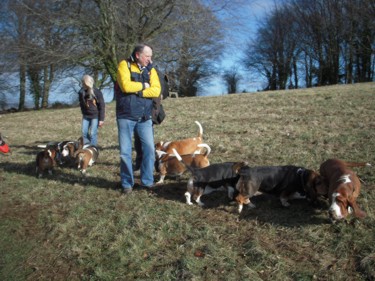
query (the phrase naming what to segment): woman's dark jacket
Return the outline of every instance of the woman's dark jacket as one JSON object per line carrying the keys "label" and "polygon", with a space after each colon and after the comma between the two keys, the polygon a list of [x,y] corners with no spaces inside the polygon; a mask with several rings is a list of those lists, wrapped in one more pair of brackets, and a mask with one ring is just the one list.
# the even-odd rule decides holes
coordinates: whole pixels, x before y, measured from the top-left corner
{"label": "woman's dark jacket", "polygon": [[98,118],[98,121],[104,121],[105,115],[105,104],[102,92],[98,89],[94,88],[94,93],[95,97],[90,96],[87,91],[83,88],[81,88],[79,92],[79,101],[81,109],[82,115],[87,118],[94,119]]}

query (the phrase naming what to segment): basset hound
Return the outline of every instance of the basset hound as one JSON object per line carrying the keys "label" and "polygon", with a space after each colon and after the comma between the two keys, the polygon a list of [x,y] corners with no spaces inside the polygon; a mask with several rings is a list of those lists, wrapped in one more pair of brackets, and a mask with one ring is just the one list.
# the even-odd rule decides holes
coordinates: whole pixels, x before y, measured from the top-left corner
{"label": "basset hound", "polygon": [[181,155],[192,154],[201,152],[201,148],[198,145],[202,143],[203,129],[201,125],[198,121],[194,121],[198,125],[199,129],[197,137],[188,138],[180,140],[170,141],[165,142],[161,141],[155,144],[155,150],[163,151],[168,154],[172,154],[174,148]]}
{"label": "basset hound", "polygon": [[229,199],[233,199],[234,188],[240,176],[237,174],[237,170],[244,165],[246,165],[246,162],[230,162],[218,163],[212,164],[204,168],[194,168],[187,165],[182,158],[174,148],[173,151],[178,160],[186,166],[186,167],[192,174],[188,181],[187,186],[187,190],[185,193],[186,203],[192,206],[191,197],[196,201],[198,205],[203,206],[205,205],[200,199],[202,195],[208,194],[214,191],[221,190],[221,186],[222,187],[227,190]]}
{"label": "basset hound", "polygon": [[352,212],[355,217],[362,218],[366,217],[366,213],[360,209],[356,202],[357,199],[360,193],[361,184],[359,179],[355,172],[349,169],[349,167],[358,167],[371,166],[371,164],[363,162],[348,162],[337,159],[329,159],[322,163],[320,167],[320,173],[324,180],[327,187],[326,197],[328,197],[330,204],[329,211],[329,215],[332,222],[344,219]]}

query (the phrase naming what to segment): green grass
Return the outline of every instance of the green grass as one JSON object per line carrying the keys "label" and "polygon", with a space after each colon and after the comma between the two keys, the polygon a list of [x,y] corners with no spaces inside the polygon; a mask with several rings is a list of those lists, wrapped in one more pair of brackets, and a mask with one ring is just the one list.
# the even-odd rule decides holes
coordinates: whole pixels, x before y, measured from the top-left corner
{"label": "green grass", "polygon": [[[119,178],[119,156],[115,115],[115,103],[107,104],[106,124],[99,131],[100,154],[98,163],[88,170],[89,177],[84,182],[76,169],[57,167],[53,176],[35,177],[35,158],[38,151],[37,145],[51,141],[76,139],[80,136],[81,116],[79,108],[71,108],[24,112],[1,115],[0,131],[6,136],[14,154],[0,156],[0,280],[9,280],[375,280],[375,224],[374,220],[375,192],[375,168],[361,168],[355,169],[363,182],[358,203],[368,213],[364,220],[351,219],[332,226],[327,217],[328,202],[322,198],[315,207],[303,200],[292,201],[290,208],[283,208],[275,197],[262,195],[253,199],[258,208],[251,210],[245,209],[240,218],[236,212],[236,206],[229,203],[224,192],[213,193],[202,198],[207,207],[189,206],[184,201],[187,174],[180,183],[168,177],[165,185],[152,192],[137,190],[124,198],[116,188]],[[211,162],[246,160],[252,165],[277,165],[294,164],[317,170],[321,162],[333,157],[351,161],[367,161],[375,164],[375,83],[366,83],[299,90],[235,95],[217,97],[171,98],[164,101],[167,117],[162,125],[155,127],[155,141],[178,139],[197,135],[198,129],[194,121],[200,121],[204,130],[204,140],[213,148],[210,157]]]}

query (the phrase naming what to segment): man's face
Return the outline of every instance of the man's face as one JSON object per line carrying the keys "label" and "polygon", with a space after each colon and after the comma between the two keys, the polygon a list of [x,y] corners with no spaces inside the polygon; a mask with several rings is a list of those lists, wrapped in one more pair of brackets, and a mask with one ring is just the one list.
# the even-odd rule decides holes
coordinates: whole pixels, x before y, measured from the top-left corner
{"label": "man's face", "polygon": [[143,67],[147,66],[148,64],[152,62],[152,49],[150,47],[146,46],[145,46],[142,53],[138,53],[137,55],[138,63]]}

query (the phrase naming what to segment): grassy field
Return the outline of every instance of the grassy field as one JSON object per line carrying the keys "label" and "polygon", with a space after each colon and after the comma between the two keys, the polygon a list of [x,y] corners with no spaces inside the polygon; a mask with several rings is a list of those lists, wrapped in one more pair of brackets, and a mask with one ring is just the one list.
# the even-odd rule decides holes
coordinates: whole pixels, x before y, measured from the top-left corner
{"label": "grassy field", "polygon": [[[59,166],[54,175],[36,179],[35,174],[35,157],[38,151],[37,145],[52,141],[74,140],[79,137],[81,116],[79,108],[37,111],[0,115],[0,131],[5,135],[13,151],[12,155],[0,155],[0,280],[289,280],[375,280],[375,167],[355,168],[363,183],[358,203],[368,216],[362,220],[351,219],[337,224],[331,224],[327,216],[328,202],[322,198],[314,207],[304,200],[293,200],[289,208],[283,208],[276,197],[262,195],[255,197],[256,209],[246,209],[239,219],[235,206],[228,201],[225,192],[218,192],[202,197],[207,207],[187,206],[184,196],[187,174],[180,183],[169,177],[164,185],[152,191],[136,190],[128,196],[121,196],[116,186],[119,181],[119,155],[115,114],[115,103],[107,104],[106,124],[99,132],[100,156],[97,164],[90,168],[87,180],[82,181],[78,170]],[[195,136],[198,129],[194,121],[200,121],[204,130],[204,139],[211,147],[210,163],[245,160],[252,166],[294,164],[317,170],[321,162],[329,158],[339,158],[349,161],[368,161],[375,165],[375,83],[324,87],[311,89],[211,97],[168,99],[163,102],[168,116],[163,124],[155,128],[155,140],[169,140]]]}

